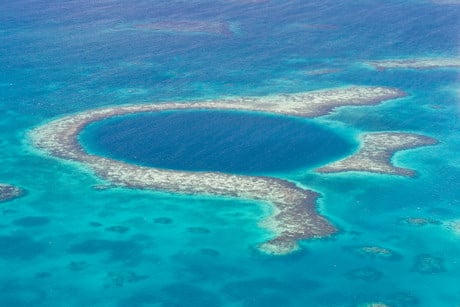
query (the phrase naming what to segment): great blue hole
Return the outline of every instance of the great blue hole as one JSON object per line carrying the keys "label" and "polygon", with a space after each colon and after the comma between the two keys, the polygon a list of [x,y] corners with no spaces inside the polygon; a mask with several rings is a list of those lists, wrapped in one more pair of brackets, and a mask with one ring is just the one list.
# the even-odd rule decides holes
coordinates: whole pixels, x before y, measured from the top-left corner
{"label": "great blue hole", "polygon": [[239,174],[267,174],[291,171],[296,169],[313,167],[339,158],[351,152],[355,146],[353,142],[326,127],[305,119],[285,116],[246,112],[226,111],[196,111],[182,110],[152,113],[142,113],[106,119],[92,124],[81,132],[80,141],[85,149],[91,153],[139,165],[167,169],[193,171],[214,171]]}

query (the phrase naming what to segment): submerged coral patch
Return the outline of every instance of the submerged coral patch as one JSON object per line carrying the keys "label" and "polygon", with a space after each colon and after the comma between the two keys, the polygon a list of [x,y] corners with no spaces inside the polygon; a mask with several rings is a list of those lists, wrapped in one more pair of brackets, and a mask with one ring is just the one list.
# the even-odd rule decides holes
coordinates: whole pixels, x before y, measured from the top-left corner
{"label": "submerged coral patch", "polygon": [[396,260],[400,258],[401,256],[397,253],[391,249],[379,246],[368,246],[364,245],[366,246],[348,246],[344,247],[345,250],[350,251],[350,252],[360,256],[366,256],[372,258],[384,259],[391,260]]}
{"label": "submerged coral patch", "polygon": [[434,274],[441,273],[445,271],[446,271],[443,259],[429,254],[420,254],[415,257],[412,269],[414,271],[423,274]]}
{"label": "submerged coral patch", "polygon": [[204,227],[188,227],[187,230],[189,233],[196,234],[209,234],[210,232],[210,230]]}
{"label": "submerged coral patch", "polygon": [[201,254],[207,256],[216,257],[220,256],[220,252],[214,249],[208,248],[203,248],[199,250]]}
{"label": "submerged coral patch", "polygon": [[122,287],[127,283],[133,283],[137,282],[142,281],[149,278],[149,276],[145,275],[140,275],[135,272],[127,271],[121,271],[117,272],[108,272],[107,275],[107,279],[110,285],[114,286],[115,287]]}
{"label": "submerged coral patch", "polygon": [[153,219],[153,223],[158,224],[169,224],[173,223],[173,219],[172,219],[168,217],[158,217]]}
{"label": "submerged coral patch", "polygon": [[372,282],[377,281],[381,279],[383,275],[381,272],[371,267],[361,267],[363,268],[358,268],[350,271],[346,273],[346,276],[350,279],[357,279],[362,280],[368,282]]}
{"label": "submerged coral patch", "polygon": [[29,260],[40,255],[45,252],[47,248],[47,244],[43,242],[36,241],[32,238],[27,236],[21,235],[9,235],[5,236],[0,236],[0,246],[3,248],[0,248],[0,258],[7,259],[14,259]]}
{"label": "submerged coral patch", "polygon": [[437,225],[440,225],[441,223],[440,221],[433,219],[429,218],[417,217],[409,217],[401,220],[402,223],[415,226]]}
{"label": "submerged coral patch", "polygon": [[95,239],[91,239],[70,246],[68,250],[69,254],[74,254],[91,255],[95,254],[104,253],[109,255],[111,260],[120,261],[125,261],[130,260],[134,258],[138,255],[142,254],[142,246],[138,243],[134,241],[128,240],[113,240]]}
{"label": "submerged coral patch", "polygon": [[13,224],[17,226],[28,227],[34,227],[48,225],[46,224],[50,223],[50,219],[46,217],[38,216],[30,216],[28,217],[21,218],[13,221]]}
{"label": "submerged coral patch", "polygon": [[24,190],[18,187],[8,184],[0,183],[0,202],[5,201],[11,200],[16,198],[19,197],[24,194]]}
{"label": "submerged coral patch", "polygon": [[116,225],[114,226],[106,227],[105,229],[106,231],[121,234],[123,234],[129,231],[129,228],[125,226],[120,225]]}

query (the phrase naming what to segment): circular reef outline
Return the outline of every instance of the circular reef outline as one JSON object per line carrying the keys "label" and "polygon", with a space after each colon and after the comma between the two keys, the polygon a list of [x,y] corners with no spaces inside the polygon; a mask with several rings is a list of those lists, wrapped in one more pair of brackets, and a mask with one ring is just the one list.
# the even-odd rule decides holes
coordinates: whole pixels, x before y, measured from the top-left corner
{"label": "circular reef outline", "polygon": [[[260,176],[250,176],[213,172],[189,172],[154,168],[135,165],[87,153],[78,141],[78,135],[89,124],[108,118],[136,113],[187,110],[234,110],[260,112],[309,118],[326,115],[338,107],[375,105],[385,100],[400,98],[406,96],[404,92],[395,88],[354,86],[350,87],[323,90],[292,94],[285,94],[262,97],[246,97],[185,103],[169,103],[116,106],[90,110],[56,119],[32,130],[29,135],[32,144],[51,156],[84,164],[98,175],[115,185],[141,189],[162,190],[177,193],[215,195],[251,199],[268,203],[273,207],[272,214],[261,222],[260,226],[272,232],[274,236],[257,247],[264,253],[279,255],[291,253],[299,248],[298,240],[326,237],[334,234],[337,230],[333,225],[316,211],[316,201],[319,196],[317,192],[300,187],[293,183],[282,179]],[[388,159],[388,155],[378,156],[374,159]],[[410,137],[414,134],[404,134]]]}

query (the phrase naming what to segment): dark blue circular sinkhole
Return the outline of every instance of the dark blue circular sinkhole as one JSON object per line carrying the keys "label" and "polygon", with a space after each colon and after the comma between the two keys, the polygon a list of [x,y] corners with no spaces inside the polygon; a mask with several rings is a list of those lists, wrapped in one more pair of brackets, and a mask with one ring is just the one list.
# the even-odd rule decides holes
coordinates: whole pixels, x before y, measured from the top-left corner
{"label": "dark blue circular sinkhole", "polygon": [[325,127],[307,120],[284,116],[255,113],[228,111],[181,111],[142,113],[102,120],[87,127],[80,136],[80,140],[88,152],[140,165],[166,169],[194,171],[214,171],[243,174],[263,174],[287,171],[314,166],[336,159],[350,152],[354,147],[353,143]]}

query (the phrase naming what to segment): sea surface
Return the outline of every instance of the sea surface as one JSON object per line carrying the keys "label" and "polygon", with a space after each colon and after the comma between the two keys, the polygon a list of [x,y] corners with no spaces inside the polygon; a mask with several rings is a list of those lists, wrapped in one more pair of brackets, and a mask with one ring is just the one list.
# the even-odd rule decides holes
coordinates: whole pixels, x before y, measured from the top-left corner
{"label": "sea surface", "polygon": [[[459,57],[460,9],[459,1],[391,0],[358,0],[350,1],[314,0],[282,1],[278,0],[100,1],[0,0],[0,181],[22,187],[27,193],[16,200],[0,203],[0,306],[337,306],[354,307],[376,302],[390,306],[460,307],[460,232],[451,225],[460,219],[460,114],[458,69],[411,70],[405,69],[378,71],[364,64],[368,60]],[[82,165],[49,157],[34,148],[27,137],[30,130],[52,119],[93,108],[129,104],[196,101],[238,96],[259,96],[340,87],[349,85],[390,86],[406,91],[409,96],[370,107],[341,108],[327,116],[307,120],[288,117],[240,112],[170,112],[122,117],[96,123],[84,131],[80,140],[90,151],[144,165],[185,170],[208,170],[279,177],[320,193],[318,208],[340,231],[330,238],[301,242],[301,250],[286,256],[263,255],[255,247],[272,235],[257,225],[271,209],[255,201],[198,195],[194,196],[114,187],[103,189],[107,184]],[[439,145],[397,153],[392,162],[418,171],[415,178],[363,173],[317,174],[313,168],[345,156],[357,149],[359,134],[374,131],[398,131],[418,133],[439,139]],[[378,247],[392,251],[389,256],[363,252],[363,247]],[[414,223],[414,219],[424,219],[425,224]]]}
{"label": "sea surface", "polygon": [[80,137],[80,142],[88,152],[140,165],[166,169],[196,171],[214,171],[238,174],[258,174],[262,175],[322,165],[351,153],[357,146],[352,141],[338,135],[333,130],[306,120],[264,114],[223,111],[176,111],[118,117],[96,122],[88,128],[84,129]]}

